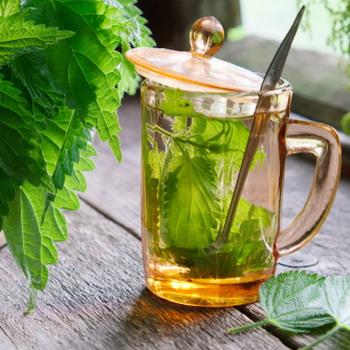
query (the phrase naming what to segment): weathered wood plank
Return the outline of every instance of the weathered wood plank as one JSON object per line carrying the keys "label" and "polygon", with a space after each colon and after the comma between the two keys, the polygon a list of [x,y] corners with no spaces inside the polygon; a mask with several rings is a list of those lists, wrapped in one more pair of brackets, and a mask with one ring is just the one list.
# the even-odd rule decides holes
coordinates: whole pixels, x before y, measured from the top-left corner
{"label": "weathered wood plank", "polygon": [[0,326],[0,350],[11,350],[16,349],[16,347],[15,343],[11,337],[4,331],[1,325]]}
{"label": "weathered wood plank", "polygon": [[[240,335],[235,337],[225,334],[225,329],[231,326],[249,322],[249,318],[236,309],[197,309],[177,306],[156,298],[144,289],[140,242],[118,226],[103,217],[94,210],[83,203],[80,211],[76,213],[69,213],[70,235],[68,243],[62,244],[60,250],[61,264],[51,269],[51,278],[46,291],[41,297],[37,310],[30,316],[22,316],[25,300],[25,290],[21,274],[14,266],[7,248],[0,253],[0,297],[1,303],[0,324],[2,329],[7,335],[8,343],[0,343],[0,349],[10,349],[16,347],[20,349],[200,349],[254,349],[258,343],[260,349],[288,349],[280,341],[265,330]],[[3,335],[0,329],[0,341]],[[15,345],[10,345],[10,338]]]}
{"label": "weathered wood plank", "polygon": [[95,143],[99,157],[95,157],[96,168],[93,172],[87,173],[88,189],[87,193],[82,194],[81,197],[97,208],[101,210],[117,222],[139,234],[141,233],[140,222],[140,187],[139,183],[140,171],[140,109],[137,97],[125,99],[119,113],[122,128],[121,137],[123,153],[123,161],[118,164],[114,159],[107,144],[103,143],[96,139]]}

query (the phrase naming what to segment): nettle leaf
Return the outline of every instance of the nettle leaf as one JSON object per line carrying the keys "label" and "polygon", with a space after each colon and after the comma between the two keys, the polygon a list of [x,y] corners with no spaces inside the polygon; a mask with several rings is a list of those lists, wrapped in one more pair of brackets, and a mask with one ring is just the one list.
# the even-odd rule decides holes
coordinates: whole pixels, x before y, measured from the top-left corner
{"label": "nettle leaf", "polygon": [[[183,136],[183,141],[191,143],[195,151],[206,152],[206,156],[216,162],[216,170],[219,171],[224,167],[224,171],[226,175],[226,181],[233,183],[233,176],[240,168],[243,158],[250,133],[249,129],[242,120],[238,119],[225,120],[210,118],[202,114],[199,107],[195,108],[189,99],[183,91],[176,89],[166,89],[164,92],[164,99],[160,102],[160,107],[166,115],[175,116],[174,131],[180,142]],[[264,151],[261,147],[255,154],[251,167],[251,171],[261,162],[265,159],[265,155]],[[190,117],[190,123],[186,122]]]}
{"label": "nettle leaf", "polygon": [[303,271],[294,271],[291,273],[283,273],[267,281],[260,289],[260,303],[267,315],[267,321],[285,330],[297,333],[302,332],[306,332],[333,322],[324,311],[320,302],[320,291],[325,278],[315,274],[309,274]]}
{"label": "nettle leaf", "polygon": [[124,53],[131,46],[151,43],[149,32],[133,1],[114,1],[109,4],[100,0],[0,0],[0,69],[3,75],[0,75],[0,219],[11,251],[30,283],[31,289],[29,309],[34,308],[36,290],[42,290],[46,285],[48,274],[47,266],[57,262],[57,253],[54,243],[65,240],[67,236],[67,226],[61,210],[75,210],[79,208],[79,199],[76,192],[86,190],[86,182],[82,172],[95,168],[90,158],[96,154],[90,143],[90,132],[96,128],[102,140],[108,141],[116,157],[121,158],[119,140],[117,135],[120,129],[116,113],[121,98],[125,91],[134,92],[137,80],[134,67],[125,61]]}
{"label": "nettle leaf", "polygon": [[4,80],[0,77],[0,179],[0,215],[6,215],[8,211],[7,202],[14,197],[15,187],[27,181],[36,186],[43,185],[52,190],[51,180],[46,171],[46,166],[41,149],[41,138],[39,133],[35,128],[31,115],[30,109],[27,102],[21,93],[11,82]]}
{"label": "nettle leaf", "polygon": [[313,331],[324,332],[314,342],[302,348],[302,350],[308,350],[312,349],[317,345],[325,341],[336,334],[338,335],[336,346],[340,348],[348,349],[350,336],[350,276],[336,276],[324,277],[314,274],[310,274],[304,271],[290,271],[271,278],[260,287],[260,302],[262,307],[267,315],[266,319],[259,322],[248,324],[244,326],[230,329],[227,331],[234,334],[258,327],[268,325],[272,325],[278,328],[295,333],[308,333]]}
{"label": "nettle leaf", "polygon": [[41,122],[56,115],[62,107],[66,106],[64,95],[56,90],[49,72],[46,66],[45,59],[41,53],[41,49],[28,54],[23,54],[17,57],[12,61],[10,66],[13,74],[12,79],[13,83],[19,88],[20,88],[25,96],[28,96],[32,106],[32,112],[35,120]]}
{"label": "nettle leaf", "polygon": [[53,245],[49,235],[55,231],[53,226],[51,230],[47,230],[45,235],[42,229],[42,219],[45,208],[46,192],[42,187],[34,186],[28,183],[24,183],[20,188],[16,189],[14,200],[9,205],[10,209],[8,215],[4,218],[3,227],[7,243],[17,262],[24,272],[32,287],[39,290],[43,290],[47,282],[48,272],[45,265],[57,262],[57,253],[56,249]]}
{"label": "nettle leaf", "polygon": [[322,298],[322,304],[325,311],[333,318],[337,325],[337,326],[345,329],[350,331],[350,276],[332,276],[325,279],[323,287],[321,294]]}
{"label": "nettle leaf", "polygon": [[20,0],[0,0],[0,16],[2,17],[6,17],[10,16],[19,12],[20,6]]}
{"label": "nettle leaf", "polygon": [[333,321],[333,327],[310,344],[303,348],[303,350],[313,349],[317,345],[325,341],[336,334],[341,336],[337,338],[336,348],[349,349],[350,333],[350,276],[328,276],[323,282],[320,299],[324,312],[326,312]]}
{"label": "nettle leaf", "polygon": [[43,139],[43,144],[44,156],[46,161],[49,174],[53,176],[53,180],[57,189],[62,189],[64,185],[66,175],[72,175],[74,162],[78,164],[80,157],[80,150],[86,148],[89,136],[89,132],[85,130],[75,111],[67,108],[62,108],[55,117],[47,121],[46,129],[42,131]]}
{"label": "nettle leaf", "polygon": [[215,182],[216,180],[212,162],[204,158],[198,157],[191,158],[188,154],[171,157],[166,167],[163,181],[161,185],[160,204],[160,215],[161,235],[166,245],[171,247],[193,249],[202,249],[206,247],[213,241],[216,229],[218,224],[217,220],[220,208],[216,198],[215,192],[216,188]]}
{"label": "nettle leaf", "polygon": [[333,323],[332,319],[324,309],[320,300],[321,294],[321,289],[324,282],[325,278],[316,274],[310,274],[303,271],[290,271],[271,278],[263,284],[260,290],[260,303],[267,316],[265,320],[240,327],[230,329],[229,333],[238,333],[250,329],[270,324],[275,326],[281,329],[295,333],[307,333]]}
{"label": "nettle leaf", "polygon": [[43,58],[38,54],[29,54],[15,59],[11,66],[16,77],[21,83],[22,87],[31,98],[32,102],[34,116],[37,121],[45,120],[45,123],[41,130],[43,154],[45,159],[49,175],[53,177],[54,186],[58,189],[63,189],[66,174],[71,176],[73,172],[73,163],[79,162],[81,149],[85,149],[90,138],[90,133],[84,126],[77,112],[67,107],[65,103],[65,98],[54,90],[50,77],[50,73],[42,67],[45,67]]}
{"label": "nettle leaf", "polygon": [[194,109],[192,102],[187,98],[185,93],[182,90],[169,88],[164,90],[164,99],[160,103],[160,109],[167,115],[172,116],[194,117],[206,117],[204,115]]}
{"label": "nettle leaf", "polygon": [[60,40],[63,40],[74,35],[74,33],[70,31],[62,30],[52,27],[47,27],[42,24],[36,24],[32,21],[26,19],[26,17],[21,14],[16,14],[9,17],[0,17],[0,64],[8,63],[12,59],[20,52],[35,47],[43,48],[56,43]]}
{"label": "nettle leaf", "polygon": [[120,130],[116,115],[116,111],[120,103],[118,91],[116,87],[120,79],[120,75],[116,69],[121,60],[121,54],[113,49],[119,45],[120,39],[112,33],[113,16],[117,9],[107,5],[102,1],[91,0],[81,1],[59,0],[51,1],[27,1],[28,6],[33,5],[38,6],[32,14],[40,21],[47,20],[46,14],[50,12],[49,24],[61,28],[68,29],[76,33],[74,37],[47,48],[45,52],[46,58],[50,72],[59,90],[65,94],[70,108],[75,109],[79,117],[91,127],[96,126],[101,139],[108,141],[117,159],[121,159],[120,143],[117,135]]}
{"label": "nettle leaf", "polygon": [[118,66],[118,69],[120,73],[120,80],[118,84],[118,88],[120,99],[125,93],[134,94],[138,86],[139,79],[134,66],[126,59],[125,54],[131,47],[141,47],[154,46],[155,43],[151,37],[151,32],[146,26],[147,21],[141,16],[141,11],[134,5],[137,1],[133,0],[125,0],[121,1],[109,0],[105,0],[106,3],[115,7],[119,10],[114,13],[114,24],[112,29],[114,34],[120,38],[120,44],[118,48],[123,54],[121,56],[121,60]]}
{"label": "nettle leaf", "polygon": [[88,158],[94,153],[88,149],[81,152],[81,158],[80,163],[75,164],[71,176],[67,176],[63,189],[59,190],[53,202],[47,200],[47,192],[43,186],[34,186],[27,182],[16,189],[14,198],[9,204],[9,214],[4,218],[3,227],[7,243],[16,261],[23,271],[30,284],[32,290],[27,312],[32,311],[36,304],[36,294],[35,290],[43,290],[47,284],[48,278],[48,270],[47,265],[57,264],[58,260],[58,254],[54,242],[64,242],[67,238],[67,223],[60,209],[71,210],[75,210],[79,209],[79,201],[75,191],[85,191],[86,187],[86,182],[81,170],[92,170],[93,166],[91,162]]}

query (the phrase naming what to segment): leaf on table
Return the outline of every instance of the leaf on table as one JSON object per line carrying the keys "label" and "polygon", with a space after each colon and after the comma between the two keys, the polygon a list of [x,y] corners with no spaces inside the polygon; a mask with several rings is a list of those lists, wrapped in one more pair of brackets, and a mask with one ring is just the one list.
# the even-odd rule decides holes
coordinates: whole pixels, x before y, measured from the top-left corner
{"label": "leaf on table", "polygon": [[324,311],[320,302],[320,291],[325,278],[316,274],[310,274],[303,271],[295,271],[288,273],[283,273],[267,281],[260,289],[260,303],[267,315],[267,319],[273,324],[285,330],[297,333],[310,331],[332,322],[328,315]]}
{"label": "leaf on table", "polygon": [[350,276],[331,276],[326,278],[323,284],[323,288],[321,292],[322,302],[323,307],[326,312],[332,317],[338,326],[347,330],[350,331]]}
{"label": "leaf on table", "polygon": [[172,247],[192,249],[202,249],[206,247],[214,240],[217,227],[220,208],[216,198],[216,180],[212,162],[204,158],[198,157],[190,158],[188,154],[184,154],[178,156],[172,157],[167,164],[163,180],[161,184],[160,205],[160,214],[161,236],[167,247]]}
{"label": "leaf on table", "polygon": [[229,333],[236,333],[263,325],[270,324],[275,326],[281,329],[295,333],[306,333],[335,322],[333,320],[324,309],[321,300],[321,291],[325,278],[316,274],[310,274],[303,271],[290,271],[271,278],[263,284],[260,290],[260,303],[267,316],[266,319],[255,324],[249,324],[245,326],[231,329]]}
{"label": "leaf on table", "polygon": [[333,322],[333,327],[319,337],[312,343],[304,347],[302,350],[307,350],[312,349],[317,345],[332,337],[333,337],[330,343],[338,349],[349,349],[350,339],[350,276],[329,276],[324,279],[320,293],[320,302],[324,311],[330,318]]}

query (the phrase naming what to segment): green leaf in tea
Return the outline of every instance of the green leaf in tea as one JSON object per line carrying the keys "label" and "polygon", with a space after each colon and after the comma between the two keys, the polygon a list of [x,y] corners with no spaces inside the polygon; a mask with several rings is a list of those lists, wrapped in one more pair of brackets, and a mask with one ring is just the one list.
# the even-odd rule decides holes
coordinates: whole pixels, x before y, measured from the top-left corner
{"label": "green leaf in tea", "polygon": [[290,332],[299,333],[310,332],[323,326],[334,323],[322,306],[321,300],[321,289],[325,278],[316,274],[309,274],[303,271],[293,271],[284,273],[270,279],[261,286],[260,291],[260,303],[267,316],[266,320],[244,326],[230,329],[229,333],[238,333],[250,329],[269,324]]}
{"label": "green leaf in tea", "polygon": [[13,256],[27,278],[30,286],[29,311],[35,306],[37,290],[44,290],[48,276],[48,265],[57,263],[57,252],[54,243],[64,241],[67,236],[67,228],[62,209],[75,210],[79,208],[79,199],[75,191],[83,191],[87,188],[83,172],[95,167],[89,158],[96,154],[90,143],[90,135],[93,130],[97,130],[101,138],[108,141],[116,157],[121,158],[118,134],[120,129],[116,113],[124,92],[134,92],[138,80],[135,68],[127,62],[124,54],[129,48],[140,45],[147,46],[153,43],[140,12],[135,6],[133,0],[87,0],[82,1],[60,0],[0,0],[0,223]]}
{"label": "green leaf in tea", "polygon": [[192,157],[185,153],[174,157],[168,162],[161,189],[160,204],[161,211],[160,216],[161,236],[166,245],[174,248],[201,249],[205,248],[213,239],[217,225],[217,220],[220,208],[217,202],[215,192],[215,184],[216,178],[213,168],[213,162],[207,159],[199,157]]}
{"label": "green leaf in tea", "polygon": [[[227,212],[234,185],[236,175],[242,161],[249,135],[249,130],[241,119],[228,119],[212,118],[203,115],[196,110],[183,91],[172,89],[164,89],[164,98],[161,103],[161,108],[166,118],[171,118],[172,131],[162,129],[161,123],[156,125],[148,124],[148,136],[143,137],[154,148],[146,152],[147,165],[152,170],[146,174],[151,175],[152,179],[146,179],[147,195],[153,202],[147,205],[148,215],[155,223],[158,212],[153,209],[159,206],[159,232],[161,240],[156,239],[158,226],[151,226],[155,244],[159,243],[161,247],[159,254],[173,258],[179,265],[190,268],[191,277],[201,277],[224,278],[242,275],[242,271],[253,273],[258,272],[271,265],[271,254],[265,245],[273,243],[263,241],[261,234],[273,224],[273,217],[272,213],[249,202],[242,197],[228,243],[221,251],[214,254],[207,254],[207,247],[214,241]],[[157,157],[158,149],[154,146],[158,136],[166,146],[166,150],[161,159]],[[253,167],[266,157],[261,149],[256,155]],[[159,199],[154,196],[156,192],[160,192]]]}

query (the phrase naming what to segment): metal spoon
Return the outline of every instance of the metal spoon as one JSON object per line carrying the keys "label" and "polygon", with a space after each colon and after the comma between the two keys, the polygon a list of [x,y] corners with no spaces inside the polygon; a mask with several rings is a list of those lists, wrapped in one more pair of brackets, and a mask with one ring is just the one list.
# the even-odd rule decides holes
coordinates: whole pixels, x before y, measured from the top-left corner
{"label": "metal spoon", "polygon": [[284,66],[286,61],[293,41],[303,16],[305,10],[305,6],[302,6],[297,15],[289,31],[279,47],[267,71],[260,89],[260,94],[254,114],[255,117],[252,126],[249,138],[238,176],[235,188],[223,229],[218,234],[216,239],[213,244],[209,247],[209,251],[215,251],[219,250],[227,243],[231,229],[233,221],[246,179],[249,169],[255,155],[258,146],[263,135],[269,120],[269,118],[266,114],[262,112],[265,102],[264,95],[269,91],[274,90],[281,77]]}

